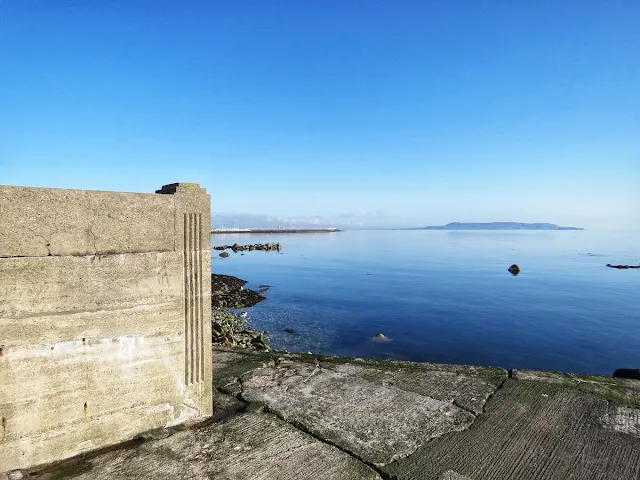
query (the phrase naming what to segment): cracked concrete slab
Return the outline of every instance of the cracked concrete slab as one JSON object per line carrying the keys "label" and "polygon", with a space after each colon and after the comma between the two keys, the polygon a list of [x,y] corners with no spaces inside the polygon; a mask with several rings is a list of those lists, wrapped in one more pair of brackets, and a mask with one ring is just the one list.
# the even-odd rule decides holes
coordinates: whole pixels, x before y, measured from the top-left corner
{"label": "cracked concrete slab", "polygon": [[469,477],[468,477],[461,475],[454,471],[450,470],[448,470],[441,475],[438,480],[470,480]]}
{"label": "cracked concrete slab", "polygon": [[213,394],[213,409],[214,413],[213,417],[213,421],[218,421],[224,419],[242,412],[246,410],[246,404],[233,397],[220,392],[214,389]]}
{"label": "cracked concrete slab", "polygon": [[640,438],[640,409],[636,409],[627,407],[615,406],[611,406],[609,411],[606,415],[602,417],[602,422],[605,427],[615,431],[632,435]]}
{"label": "cracked concrete slab", "polygon": [[213,354],[214,358],[213,363],[213,386],[228,395],[236,397],[240,396],[241,390],[240,379],[244,376],[257,369],[275,365],[272,355],[266,353],[262,354],[255,352],[246,352],[242,351],[234,352],[230,350],[214,349]]}
{"label": "cracked concrete slab", "polygon": [[315,480],[321,478],[337,480],[381,480],[379,475],[372,469],[340,450],[317,440],[272,415],[247,413],[195,430],[186,430],[160,440],[144,443],[134,448],[113,451],[69,465],[65,469],[29,476],[39,480],[50,480],[54,478],[73,478],[77,480],[99,480],[152,478],[156,480],[168,479],[265,480]]}
{"label": "cracked concrete slab", "polygon": [[245,401],[264,403],[268,409],[284,419],[374,465],[384,465],[394,460],[409,456],[425,443],[446,433],[463,430],[473,423],[475,416],[471,411],[481,411],[485,400],[497,387],[479,377],[470,377],[420,366],[387,362],[387,370],[351,363],[335,364],[302,362],[294,359],[280,359],[275,366],[257,369],[242,378],[242,397]]}
{"label": "cracked concrete slab", "polygon": [[394,462],[382,469],[393,478],[423,480],[441,478],[443,472],[451,471],[475,479],[503,479],[520,478],[543,479],[640,479],[640,438],[631,434],[638,414],[627,407],[615,409],[609,415],[609,402],[603,398],[557,382],[508,379],[486,404],[485,411],[468,430],[443,436],[418,449],[411,457]]}
{"label": "cracked concrete slab", "polygon": [[550,372],[515,371],[512,379],[501,369],[340,358],[309,355],[255,352],[215,347],[214,352],[214,384],[233,386],[245,402],[217,391],[214,400],[214,417],[225,419],[216,423],[150,433],[146,442],[122,446],[111,452],[89,455],[42,470],[26,472],[33,480],[135,478],[293,479],[328,478],[332,479],[461,480],[529,478],[534,479],[640,479],[640,409],[633,407],[640,399],[640,382],[593,375],[579,375]]}
{"label": "cracked concrete slab", "polygon": [[502,377],[495,380],[495,384],[472,374],[464,374],[453,371],[417,368],[413,367],[401,367],[391,370],[386,370],[379,368],[364,368],[359,375],[363,378],[387,386],[394,386],[404,391],[416,393],[420,395],[426,395],[432,398],[452,403],[476,415],[482,413],[483,407],[489,397],[507,377],[506,371]]}

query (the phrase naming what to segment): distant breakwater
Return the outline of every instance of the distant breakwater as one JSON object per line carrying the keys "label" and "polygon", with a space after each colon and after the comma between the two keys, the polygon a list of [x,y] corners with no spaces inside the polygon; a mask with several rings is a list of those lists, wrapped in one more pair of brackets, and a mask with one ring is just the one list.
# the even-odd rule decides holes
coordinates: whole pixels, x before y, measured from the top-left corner
{"label": "distant breakwater", "polygon": [[334,228],[217,228],[211,230],[211,234],[245,233],[329,233],[340,232],[341,230]]}

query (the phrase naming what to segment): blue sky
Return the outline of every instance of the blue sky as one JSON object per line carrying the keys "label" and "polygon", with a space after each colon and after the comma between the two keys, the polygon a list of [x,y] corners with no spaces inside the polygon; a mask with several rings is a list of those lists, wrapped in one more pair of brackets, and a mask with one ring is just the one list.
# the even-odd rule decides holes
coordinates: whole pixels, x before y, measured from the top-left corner
{"label": "blue sky", "polygon": [[459,221],[537,221],[597,228],[640,226],[640,5],[637,1],[434,1],[410,0],[244,1],[224,2],[4,0],[0,2],[0,184],[149,192],[174,180],[200,182],[212,195],[214,225],[283,223],[352,226],[418,226]]}

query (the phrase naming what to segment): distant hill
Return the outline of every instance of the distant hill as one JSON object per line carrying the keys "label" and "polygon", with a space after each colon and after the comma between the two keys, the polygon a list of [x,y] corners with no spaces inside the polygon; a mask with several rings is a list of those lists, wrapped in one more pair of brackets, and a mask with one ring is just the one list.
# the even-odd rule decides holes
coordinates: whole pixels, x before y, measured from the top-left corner
{"label": "distant hill", "polygon": [[433,230],[584,230],[583,228],[573,227],[562,227],[554,224],[546,223],[529,223],[507,222],[472,223],[466,223],[455,222],[440,226],[429,226],[418,229]]}

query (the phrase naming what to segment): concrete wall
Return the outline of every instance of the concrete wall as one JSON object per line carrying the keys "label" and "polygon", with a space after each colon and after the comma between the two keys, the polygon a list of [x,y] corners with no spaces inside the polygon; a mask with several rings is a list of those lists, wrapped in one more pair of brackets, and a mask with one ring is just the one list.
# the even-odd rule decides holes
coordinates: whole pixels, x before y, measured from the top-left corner
{"label": "concrete wall", "polygon": [[54,461],[133,438],[139,432],[212,415],[210,303],[210,197],[197,184],[166,185],[155,194],[141,194],[0,186],[0,472]]}

